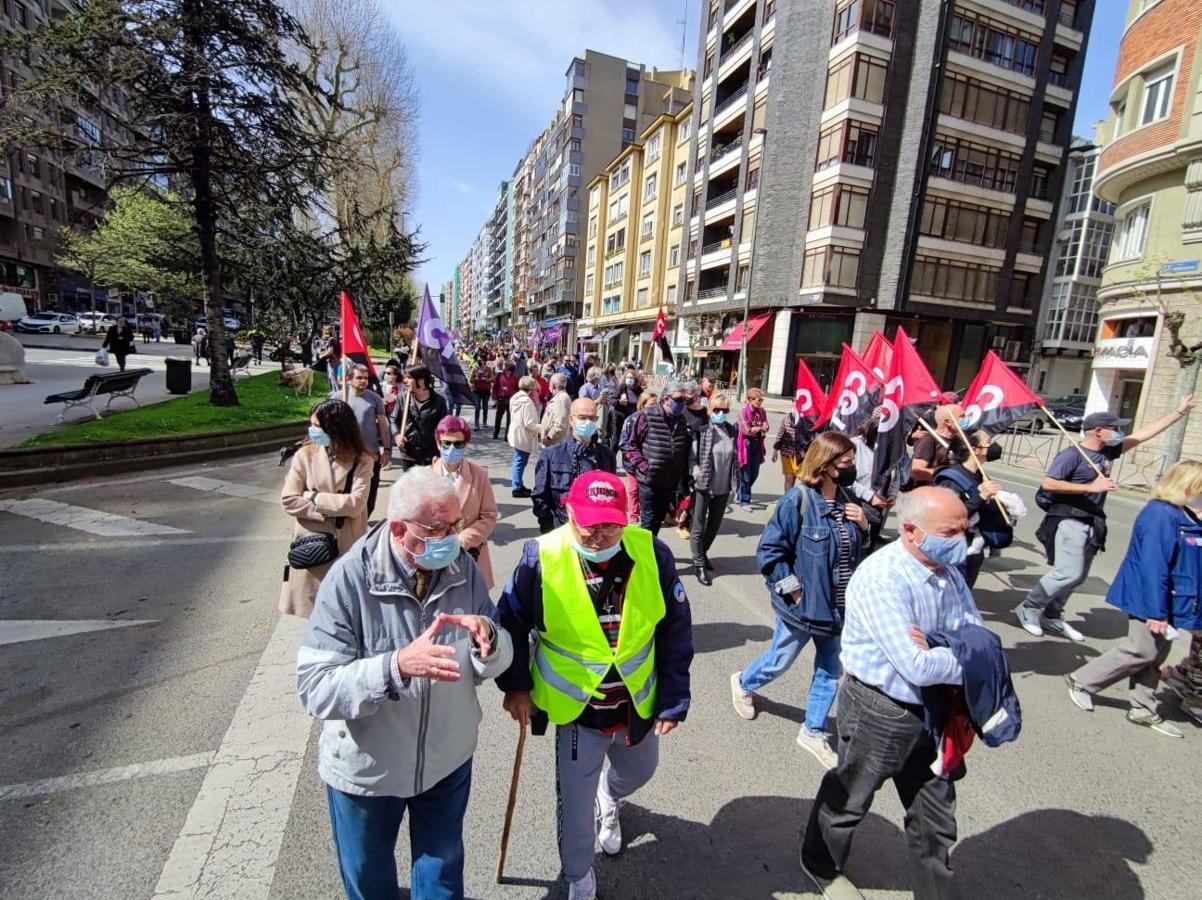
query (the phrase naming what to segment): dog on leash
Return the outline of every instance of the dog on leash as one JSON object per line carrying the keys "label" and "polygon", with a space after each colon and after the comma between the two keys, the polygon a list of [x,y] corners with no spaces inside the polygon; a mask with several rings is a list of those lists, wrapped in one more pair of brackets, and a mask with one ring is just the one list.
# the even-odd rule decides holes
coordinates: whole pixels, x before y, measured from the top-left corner
{"label": "dog on leash", "polygon": [[310,397],[312,393],[314,372],[311,368],[300,366],[302,367],[289,367],[282,371],[280,377],[280,385],[292,387],[295,396],[299,396],[302,392]]}

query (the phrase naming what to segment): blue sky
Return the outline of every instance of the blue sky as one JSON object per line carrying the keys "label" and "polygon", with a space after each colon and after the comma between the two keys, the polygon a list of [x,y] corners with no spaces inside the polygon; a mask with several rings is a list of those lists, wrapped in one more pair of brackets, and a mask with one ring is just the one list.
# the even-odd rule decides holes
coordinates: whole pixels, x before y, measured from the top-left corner
{"label": "blue sky", "polygon": [[[680,66],[683,18],[686,67],[695,65],[701,0],[384,0],[408,49],[421,94],[418,198],[414,206],[414,221],[428,246],[427,261],[416,275],[429,283],[433,294],[450,275],[492,209],[500,182],[508,177],[531,140],[547,125],[564,91],[564,73],[572,57],[590,48],[665,69]],[[1091,33],[1075,132],[1090,137],[1092,122],[1105,116],[1122,26],[1119,17],[1098,15]]]}

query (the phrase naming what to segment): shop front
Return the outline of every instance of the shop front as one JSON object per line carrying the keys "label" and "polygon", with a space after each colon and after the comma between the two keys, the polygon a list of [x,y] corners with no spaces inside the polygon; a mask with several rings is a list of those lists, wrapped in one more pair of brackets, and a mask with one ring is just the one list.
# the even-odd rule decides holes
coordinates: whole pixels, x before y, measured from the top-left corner
{"label": "shop front", "polygon": [[1159,316],[1153,311],[1127,313],[1103,319],[1094,349],[1094,356],[1086,403],[1086,412],[1108,410],[1136,422],[1140,416],[1146,378],[1155,354]]}

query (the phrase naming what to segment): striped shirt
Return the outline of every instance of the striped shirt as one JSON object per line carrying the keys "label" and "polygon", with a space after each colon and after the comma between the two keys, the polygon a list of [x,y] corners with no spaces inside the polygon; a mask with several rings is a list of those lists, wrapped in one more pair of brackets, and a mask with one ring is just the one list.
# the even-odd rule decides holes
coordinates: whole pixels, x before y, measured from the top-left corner
{"label": "striped shirt", "polygon": [[829,501],[822,497],[822,501],[826,506],[825,514],[831,521],[831,530],[838,547],[837,560],[832,582],[835,605],[841,612],[844,608],[847,588],[853,572],[854,564],[852,557],[852,537],[850,529],[856,526],[847,521],[844,503],[837,501]]}
{"label": "striped shirt", "polygon": [[846,671],[861,681],[878,688],[898,702],[918,704],[922,687],[940,684],[961,684],[962,670],[948,647],[922,651],[910,636],[910,627],[917,624],[925,634],[940,630],[956,630],[967,624],[984,625],[962,575],[951,566],[931,571],[908,551],[902,538],[869,556],[853,573],[846,594],[846,613],[842,637],[841,661]]}
{"label": "striped shirt", "polygon": [[[633,561],[622,549],[606,563],[592,563],[580,559],[587,586],[603,632],[611,648],[616,648],[619,638],[626,587],[633,568]],[[592,698],[577,721],[581,725],[612,734],[628,725],[630,694],[616,667],[612,666],[598,687],[601,698]]]}

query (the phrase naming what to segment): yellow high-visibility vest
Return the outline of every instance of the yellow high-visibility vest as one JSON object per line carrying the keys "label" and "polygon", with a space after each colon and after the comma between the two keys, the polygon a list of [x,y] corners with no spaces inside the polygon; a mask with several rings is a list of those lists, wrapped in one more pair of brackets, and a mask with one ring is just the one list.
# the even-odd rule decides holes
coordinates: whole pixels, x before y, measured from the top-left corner
{"label": "yellow high-visibility vest", "polygon": [[581,561],[572,546],[574,534],[567,524],[539,538],[539,555],[542,577],[544,631],[540,631],[531,661],[532,699],[556,725],[568,724],[578,717],[590,699],[604,697],[597,689],[611,668],[615,667],[627,688],[637,713],[646,720],[654,717],[656,694],[654,634],[666,610],[650,531],[631,526],[625,527],[621,545],[634,564],[626,586],[618,642],[612,649],[597,616],[585,579]]}

